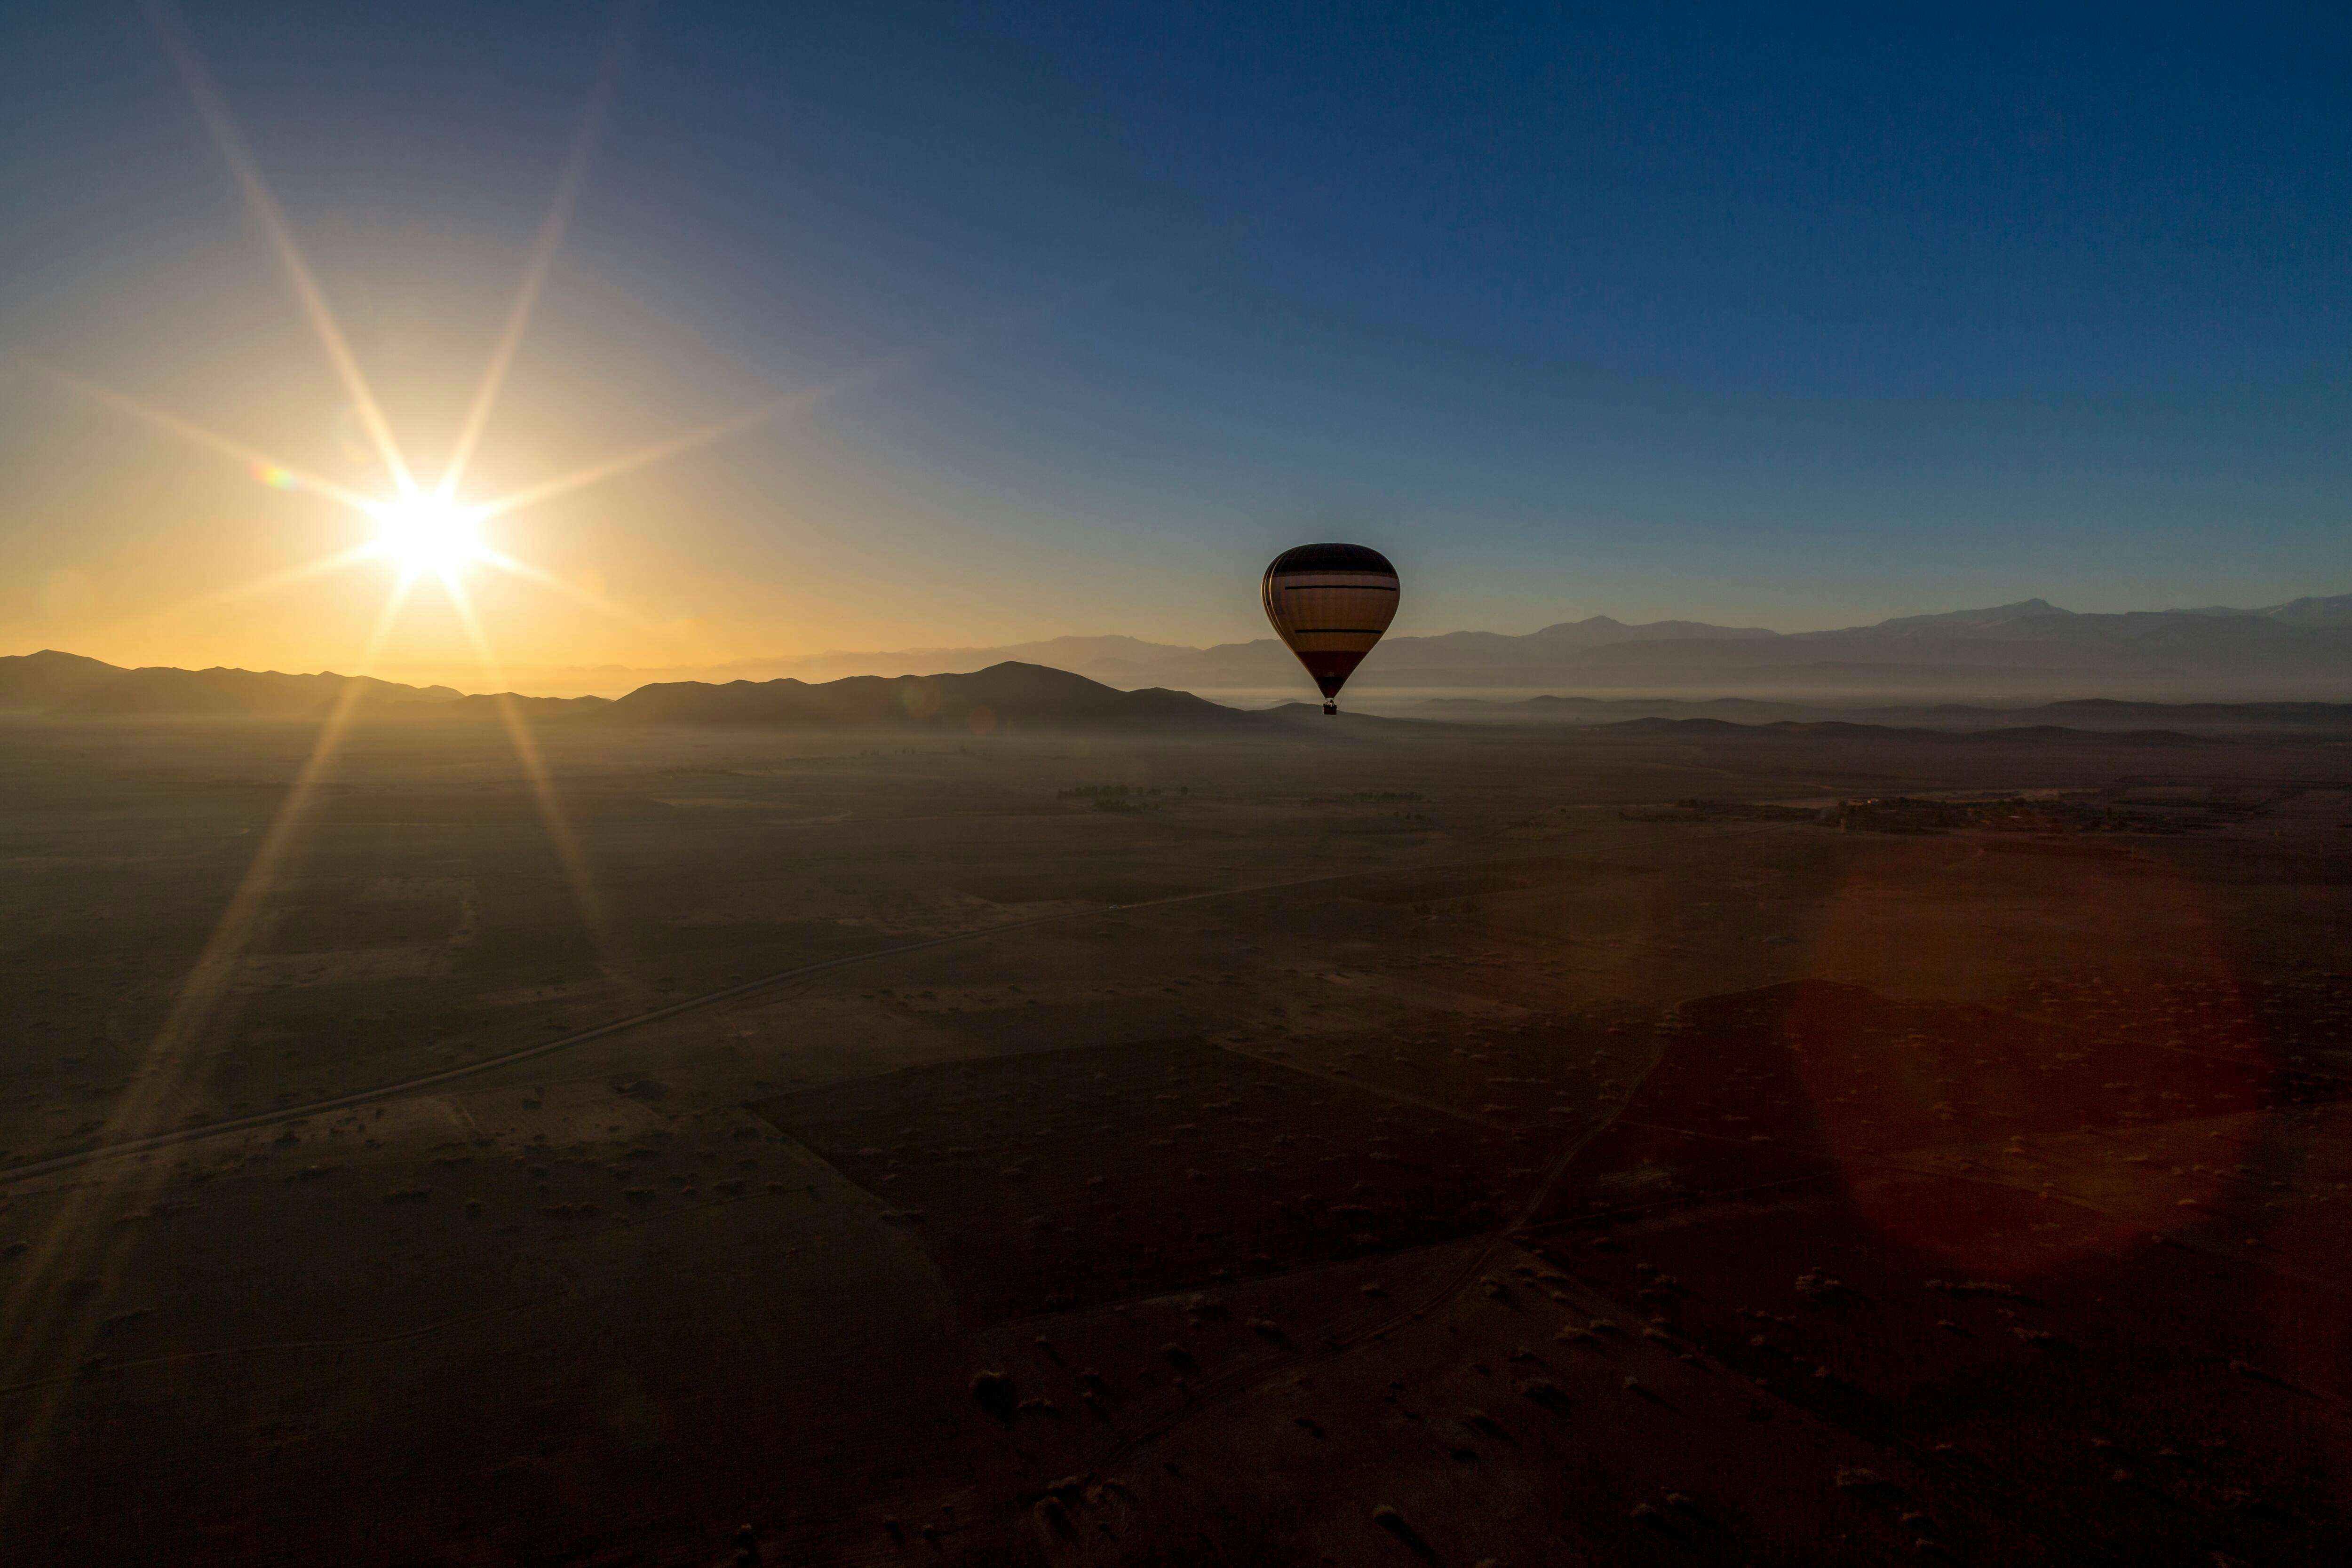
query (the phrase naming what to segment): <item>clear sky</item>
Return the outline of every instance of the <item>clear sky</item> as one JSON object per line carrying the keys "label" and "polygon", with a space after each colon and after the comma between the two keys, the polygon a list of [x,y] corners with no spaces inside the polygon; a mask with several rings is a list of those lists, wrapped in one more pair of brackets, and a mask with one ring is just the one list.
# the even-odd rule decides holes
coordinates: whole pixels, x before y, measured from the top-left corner
{"label": "clear sky", "polygon": [[[1381,547],[1408,579],[1399,632],[1526,629],[1594,613],[1810,628],[2042,595],[2080,610],[2267,601],[2352,590],[2352,11],[2253,7],[747,4],[677,0],[638,10],[570,225],[463,494],[484,499],[795,392],[819,394],[732,437],[484,524],[489,541],[620,613],[478,568],[466,578],[505,657],[519,664],[676,662],[1117,632],[1192,643],[1262,635],[1255,579],[1278,548],[1320,537]],[[364,540],[373,524],[70,391],[37,366],[65,369],[371,496],[394,487],[147,14],[120,0],[18,0],[0,24],[0,652],[58,645],[120,661],[349,668],[394,570],[381,560],[259,596],[206,597]],[[614,31],[589,5],[188,3],[184,17],[412,462],[437,475],[513,298]],[[437,594],[419,592],[387,650],[394,664],[448,657],[458,630]]]}

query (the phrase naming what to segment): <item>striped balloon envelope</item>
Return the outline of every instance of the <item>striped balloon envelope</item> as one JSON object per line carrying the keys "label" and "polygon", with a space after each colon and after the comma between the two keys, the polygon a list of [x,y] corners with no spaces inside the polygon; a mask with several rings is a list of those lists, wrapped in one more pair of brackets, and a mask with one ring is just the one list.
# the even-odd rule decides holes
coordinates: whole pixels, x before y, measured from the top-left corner
{"label": "striped balloon envelope", "polygon": [[1283,552],[1266,570],[1262,583],[1263,606],[1275,630],[1316,682],[1324,697],[1324,713],[1336,714],[1339,691],[1393,621],[1400,600],[1400,580],[1390,562],[1377,551],[1355,544],[1324,543],[1301,546]]}

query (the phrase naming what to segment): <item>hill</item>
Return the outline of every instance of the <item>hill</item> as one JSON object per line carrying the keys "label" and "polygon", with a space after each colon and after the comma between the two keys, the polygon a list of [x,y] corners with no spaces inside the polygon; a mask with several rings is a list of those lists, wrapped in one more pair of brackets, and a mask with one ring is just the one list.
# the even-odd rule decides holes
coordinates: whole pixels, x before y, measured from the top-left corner
{"label": "hill", "polygon": [[667,683],[646,685],[600,709],[595,718],[607,724],[881,729],[940,729],[978,733],[1166,728],[1199,730],[1262,728],[1264,719],[1184,693],[1160,689],[1122,691],[1063,670],[1010,660],[971,674],[853,677],[815,685],[788,678],[759,683]]}
{"label": "hill", "polygon": [[499,722],[510,713],[537,721],[595,718],[619,725],[961,731],[964,733],[1260,729],[1280,721],[1217,705],[1178,690],[1120,690],[1066,671],[1010,660],[971,674],[850,677],[817,685],[796,680],[654,683],[619,699],[464,694],[441,685],[420,687],[361,676],[232,669],[121,668],[77,655],[50,651],[0,659],[0,709],[64,720],[181,718],[316,719],[352,691],[376,720]]}
{"label": "hill", "polygon": [[54,650],[43,650],[30,654],[0,656],[0,711],[46,712],[128,672],[99,660]]}
{"label": "hill", "polygon": [[322,716],[356,685],[358,699],[378,716],[448,719],[496,719],[503,701],[537,718],[604,706],[603,697],[562,699],[506,695],[467,696],[446,685],[420,686],[329,672],[297,674],[219,667],[199,670],[158,666],[128,669],[72,653],[46,650],[32,654],[0,657],[0,711],[69,719],[209,717],[214,718],[306,719]]}
{"label": "hill", "polygon": [[362,676],[345,676],[330,673],[298,674],[217,667],[197,671],[156,666],[126,671],[93,685],[49,710],[58,717],[243,716],[257,717],[300,717],[324,713],[356,683],[361,699],[372,705],[446,705],[461,695],[448,687],[419,688]]}

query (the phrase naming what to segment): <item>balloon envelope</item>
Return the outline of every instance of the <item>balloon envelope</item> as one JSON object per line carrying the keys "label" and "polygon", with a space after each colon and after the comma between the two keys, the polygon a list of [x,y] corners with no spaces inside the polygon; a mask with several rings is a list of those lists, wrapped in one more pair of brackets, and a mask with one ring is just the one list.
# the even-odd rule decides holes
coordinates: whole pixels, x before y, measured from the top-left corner
{"label": "balloon envelope", "polygon": [[1335,712],[1338,692],[1392,622],[1400,601],[1400,581],[1391,563],[1377,551],[1355,544],[1324,543],[1297,547],[1277,557],[1266,570],[1262,584],[1263,603],[1271,624],[1317,684],[1325,697],[1326,712]]}

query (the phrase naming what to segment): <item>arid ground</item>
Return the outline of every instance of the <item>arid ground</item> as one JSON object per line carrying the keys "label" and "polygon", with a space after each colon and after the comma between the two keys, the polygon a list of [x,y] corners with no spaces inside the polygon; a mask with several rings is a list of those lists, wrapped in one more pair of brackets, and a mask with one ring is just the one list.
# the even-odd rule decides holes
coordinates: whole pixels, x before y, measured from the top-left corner
{"label": "arid ground", "polygon": [[1016,739],[541,727],[539,783],[497,725],[363,724],[291,804],[315,732],[297,724],[18,724],[0,737],[0,1558],[68,1564],[1008,1563],[2326,1563],[2352,1554],[2352,745],[2336,738],[1543,731],[1311,718],[1238,738]]}

